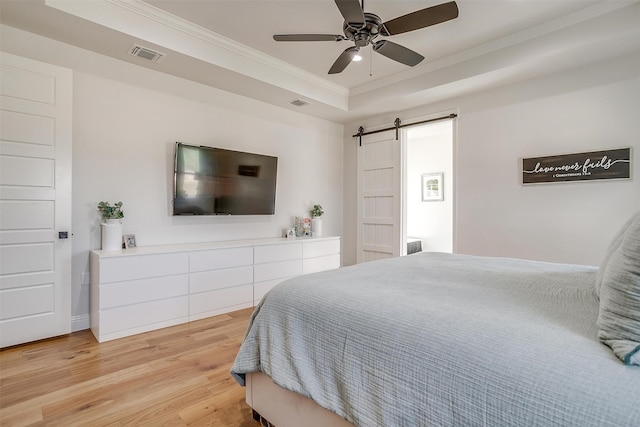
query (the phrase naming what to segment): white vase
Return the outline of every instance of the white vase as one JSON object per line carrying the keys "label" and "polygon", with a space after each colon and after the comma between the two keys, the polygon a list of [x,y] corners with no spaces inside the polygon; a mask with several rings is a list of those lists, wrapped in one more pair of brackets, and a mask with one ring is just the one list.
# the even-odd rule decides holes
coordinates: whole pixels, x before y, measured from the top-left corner
{"label": "white vase", "polygon": [[322,235],[322,218],[318,217],[314,217],[316,218],[312,218],[312,236],[315,237],[321,237]]}
{"label": "white vase", "polygon": [[122,222],[117,219],[113,220],[109,219],[106,223],[101,223],[102,251],[118,251],[122,249]]}

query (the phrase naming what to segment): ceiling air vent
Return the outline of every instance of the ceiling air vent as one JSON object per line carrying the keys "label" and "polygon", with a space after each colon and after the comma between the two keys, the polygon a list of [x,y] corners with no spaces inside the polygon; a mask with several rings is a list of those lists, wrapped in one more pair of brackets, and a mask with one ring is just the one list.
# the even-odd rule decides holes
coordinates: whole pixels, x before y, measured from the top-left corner
{"label": "ceiling air vent", "polygon": [[129,54],[136,56],[140,58],[154,62],[159,62],[165,55],[165,54],[155,51],[154,50],[137,45],[133,45],[131,49],[129,50]]}
{"label": "ceiling air vent", "polygon": [[295,106],[300,107],[311,104],[310,102],[300,99],[296,99],[292,101],[289,103]]}

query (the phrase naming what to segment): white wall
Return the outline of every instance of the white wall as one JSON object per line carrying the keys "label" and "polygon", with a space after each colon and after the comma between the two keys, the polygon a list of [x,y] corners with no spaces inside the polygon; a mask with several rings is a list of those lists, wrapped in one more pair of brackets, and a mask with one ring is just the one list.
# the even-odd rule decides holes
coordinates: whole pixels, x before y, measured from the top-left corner
{"label": "white wall", "polygon": [[[88,250],[100,248],[100,233],[97,203],[102,200],[113,202],[120,200],[124,203],[124,232],[135,234],[138,246],[202,241],[278,237],[296,215],[309,215],[308,211],[316,202],[324,207],[324,235],[342,235],[342,182],[343,126],[290,111],[122,62],[4,26],[2,47],[4,51],[70,68],[74,71],[73,136],[73,315],[77,317],[89,313],[88,286],[81,286],[81,275],[88,271]],[[272,216],[206,217],[173,217],[170,213],[174,146],[177,141],[278,156],[276,214]]]}
{"label": "white wall", "polygon": [[[345,126],[345,208],[355,197],[355,156],[357,145],[351,136],[359,126],[391,125],[394,117],[400,117],[403,123],[411,123],[411,118],[458,109],[456,151],[456,211],[454,252],[494,256],[507,256],[551,261],[598,265],[611,238],[624,221],[640,208],[640,180],[636,177],[640,160],[640,53],[631,55],[530,81],[370,120]],[[619,181],[579,182],[529,186],[521,186],[520,158],[598,150],[632,146],[632,180]],[[343,252],[343,260],[346,265],[355,262],[355,233],[347,235],[347,231],[356,227],[355,210],[345,210]]]}
{"label": "white wall", "polygon": [[[453,252],[453,216],[454,182],[453,167],[453,121],[447,120],[413,128],[409,127],[406,133],[406,231],[407,237],[421,238],[423,251]],[[422,201],[422,176],[426,173],[443,173],[443,201]]]}
{"label": "white wall", "polygon": [[[284,120],[236,111],[224,107],[223,98],[231,95],[212,92],[212,103],[196,101],[76,72],[75,78],[74,127],[74,200],[87,201],[87,205],[76,212],[82,224],[91,224],[92,235],[88,238],[92,246],[96,246],[99,230],[94,204],[101,200],[123,200],[125,210],[124,233],[135,233],[138,246],[185,242],[279,236],[284,228],[292,225],[292,216],[306,215],[313,202],[322,204],[328,213],[325,219],[326,233],[340,234],[340,202],[331,192],[341,192],[341,152],[336,153],[342,130],[340,126],[300,117],[289,123]],[[210,217],[173,217],[170,213],[173,161],[175,141],[260,153],[279,157],[276,199],[276,214],[272,216]]]}

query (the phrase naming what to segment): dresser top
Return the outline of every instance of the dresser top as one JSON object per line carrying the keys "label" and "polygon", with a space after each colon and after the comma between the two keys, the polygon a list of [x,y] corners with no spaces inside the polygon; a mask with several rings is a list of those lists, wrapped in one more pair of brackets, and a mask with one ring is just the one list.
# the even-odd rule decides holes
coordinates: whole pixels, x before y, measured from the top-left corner
{"label": "dresser top", "polygon": [[328,237],[308,237],[286,238],[273,238],[251,239],[204,242],[189,243],[149,246],[141,246],[133,248],[114,251],[93,250],[90,252],[102,258],[167,253],[184,252],[217,249],[243,247],[249,247],[278,244],[292,244],[298,242],[315,242],[335,240],[341,239],[337,236],[332,236]]}

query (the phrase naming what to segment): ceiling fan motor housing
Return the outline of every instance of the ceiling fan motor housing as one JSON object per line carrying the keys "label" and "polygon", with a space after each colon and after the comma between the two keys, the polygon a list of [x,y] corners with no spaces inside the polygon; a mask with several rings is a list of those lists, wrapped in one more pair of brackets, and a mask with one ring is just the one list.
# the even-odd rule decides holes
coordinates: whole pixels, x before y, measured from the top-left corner
{"label": "ceiling fan motor housing", "polygon": [[352,24],[345,21],[343,27],[343,31],[347,39],[354,41],[355,45],[359,47],[363,47],[369,44],[379,35],[381,26],[383,25],[380,17],[372,13],[364,12],[365,23],[362,27],[358,24]]}

